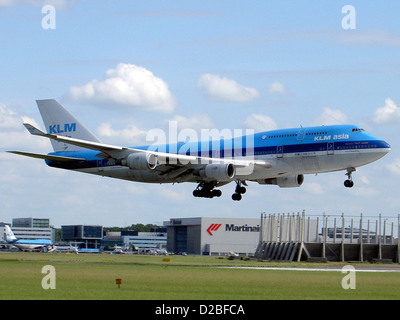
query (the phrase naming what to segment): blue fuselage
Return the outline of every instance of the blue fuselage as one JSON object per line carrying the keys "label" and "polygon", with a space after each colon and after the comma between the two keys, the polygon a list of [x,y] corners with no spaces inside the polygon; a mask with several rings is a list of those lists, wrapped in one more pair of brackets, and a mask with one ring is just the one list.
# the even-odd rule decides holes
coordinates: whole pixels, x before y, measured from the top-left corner
{"label": "blue fuselage", "polygon": [[[387,142],[368,133],[359,127],[352,125],[335,125],[333,126],[325,126],[285,129],[269,131],[233,138],[223,139],[225,138],[194,142],[163,144],[135,147],[135,149],[149,150],[159,152],[187,155],[217,159],[226,158],[232,159],[249,158],[266,161],[272,165],[267,168],[255,168],[251,173],[244,176],[237,176],[233,179],[256,180],[294,174],[305,174],[327,172],[359,167],[374,161],[385,155],[390,150],[390,146]],[[176,177],[170,178],[164,171],[132,170],[122,165],[118,159],[107,158],[98,151],[88,150],[69,152],[56,152],[50,154],[61,156],[80,158],[85,158],[85,161],[65,162],[46,160],[49,166],[135,181],[165,183],[189,181],[195,182],[199,180],[195,175],[191,178],[186,174],[183,181]]]}

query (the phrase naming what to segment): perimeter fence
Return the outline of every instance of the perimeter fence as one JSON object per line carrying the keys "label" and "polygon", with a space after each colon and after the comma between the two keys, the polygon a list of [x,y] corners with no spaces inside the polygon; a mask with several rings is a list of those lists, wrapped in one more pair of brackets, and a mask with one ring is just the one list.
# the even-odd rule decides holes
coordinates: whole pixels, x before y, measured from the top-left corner
{"label": "perimeter fence", "polygon": [[400,214],[396,217],[379,215],[375,216],[369,216],[361,214],[357,216],[324,214],[318,215],[307,215],[304,211],[300,213],[293,213],[261,214],[260,235],[260,240],[255,254],[257,258],[267,260],[278,260],[291,261],[295,260],[324,261],[353,261],[400,262],[400,251],[398,237],[400,233]]}

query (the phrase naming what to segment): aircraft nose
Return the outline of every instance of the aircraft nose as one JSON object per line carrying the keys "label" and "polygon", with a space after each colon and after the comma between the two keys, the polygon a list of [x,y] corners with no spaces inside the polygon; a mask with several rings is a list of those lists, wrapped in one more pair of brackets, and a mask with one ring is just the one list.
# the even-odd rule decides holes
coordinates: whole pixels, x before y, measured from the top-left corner
{"label": "aircraft nose", "polygon": [[387,154],[391,149],[391,148],[390,144],[383,140],[382,139],[381,145],[382,143],[382,147],[380,148],[384,149],[384,150]]}
{"label": "aircraft nose", "polygon": [[391,149],[391,146],[386,141],[382,140],[378,143],[379,153],[381,158],[382,157],[389,153]]}

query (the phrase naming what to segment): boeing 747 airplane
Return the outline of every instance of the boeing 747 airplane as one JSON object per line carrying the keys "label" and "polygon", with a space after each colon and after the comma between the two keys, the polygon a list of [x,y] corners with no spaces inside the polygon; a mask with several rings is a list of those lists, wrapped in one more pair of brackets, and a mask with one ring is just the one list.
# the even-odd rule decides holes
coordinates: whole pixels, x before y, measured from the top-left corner
{"label": "boeing 747 airplane", "polygon": [[7,225],[5,225],[5,236],[7,243],[12,245],[18,248],[22,251],[30,251],[37,250],[41,249],[45,247],[49,250],[52,251],[54,247],[52,241],[48,239],[17,239],[10,227]]}
{"label": "boeing 747 airplane", "polygon": [[277,185],[281,187],[301,187],[305,175],[345,170],[347,177],[343,185],[349,188],[353,187],[352,173],[359,167],[378,160],[390,151],[390,145],[383,140],[374,136],[356,125],[340,125],[292,128],[262,132],[236,138],[194,142],[165,144],[136,147],[127,147],[104,144],[97,138],[54,99],[36,100],[47,131],[46,133],[28,123],[23,124],[32,135],[50,138],[55,151],[46,155],[16,151],[8,151],[15,154],[46,160],[47,165],[52,167],[88,173],[120,179],[151,183],[173,183],[190,182],[198,184],[192,195],[196,197],[212,198],[221,196],[222,192],[217,188],[231,182],[237,183],[232,198],[237,201],[241,200],[249,181],[265,185]]}

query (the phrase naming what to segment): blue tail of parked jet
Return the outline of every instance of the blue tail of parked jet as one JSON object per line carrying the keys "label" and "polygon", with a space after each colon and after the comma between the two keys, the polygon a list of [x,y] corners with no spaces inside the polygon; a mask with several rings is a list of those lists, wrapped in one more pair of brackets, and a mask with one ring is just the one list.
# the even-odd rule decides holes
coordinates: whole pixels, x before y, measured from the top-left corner
{"label": "blue tail of parked jet", "polygon": [[5,240],[10,243],[17,241],[17,239],[14,234],[10,227],[7,224],[5,227]]}

